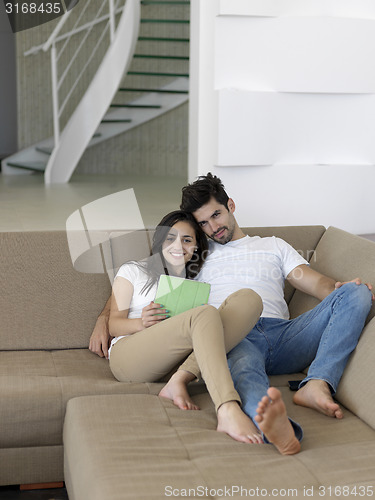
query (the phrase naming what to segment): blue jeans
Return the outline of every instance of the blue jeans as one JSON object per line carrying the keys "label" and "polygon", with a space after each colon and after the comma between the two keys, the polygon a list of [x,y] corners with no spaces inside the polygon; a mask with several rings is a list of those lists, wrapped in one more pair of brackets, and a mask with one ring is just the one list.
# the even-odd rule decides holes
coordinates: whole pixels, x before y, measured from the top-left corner
{"label": "blue jeans", "polygon": [[[251,419],[255,416],[258,403],[266,393],[269,386],[268,375],[276,375],[300,372],[310,365],[307,375],[301,383],[300,387],[313,378],[326,381],[334,395],[351,353],[355,348],[372,304],[372,295],[366,285],[358,285],[354,283],[348,283],[330,293],[321,303],[311,310],[292,320],[262,317],[250,333],[233,349],[228,354],[228,362],[235,387],[241,397],[243,410]],[[298,439],[302,439],[302,428],[296,423],[291,421]]]}

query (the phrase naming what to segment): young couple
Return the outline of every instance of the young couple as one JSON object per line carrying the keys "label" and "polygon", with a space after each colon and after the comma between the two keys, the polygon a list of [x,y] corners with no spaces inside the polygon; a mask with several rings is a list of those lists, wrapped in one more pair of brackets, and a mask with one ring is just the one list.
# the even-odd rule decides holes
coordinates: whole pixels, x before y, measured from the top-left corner
{"label": "young couple", "polygon": [[[288,418],[280,390],[269,386],[268,375],[299,372],[310,365],[307,375],[294,396],[294,403],[312,408],[331,417],[342,418],[343,414],[333,397],[350,354],[356,346],[374,297],[370,285],[362,285],[359,279],[345,283],[337,282],[311,269],[308,264],[290,245],[278,238],[249,237],[242,232],[234,217],[235,205],[216,176],[209,174],[183,188],[181,210],[163,218],[155,233],[151,257],[145,261],[128,263],[121,267],[114,282],[112,296],[97,323],[90,341],[90,349],[100,355],[106,355],[109,335],[113,337],[109,354],[110,368],[119,381],[157,381],[183,361],[159,395],[171,399],[181,408],[197,409],[187,392],[186,385],[201,373],[217,411],[218,429],[239,441],[250,443],[272,442],[281,454],[293,454],[299,451],[303,432],[299,425]],[[194,278],[198,272],[196,279],[211,284],[209,304],[170,318],[162,305],[153,303],[158,275],[166,273]],[[295,287],[322,300],[318,307],[290,321],[283,294],[285,279]],[[203,263],[202,256],[207,253],[207,242],[200,229],[209,237],[208,256]]]}

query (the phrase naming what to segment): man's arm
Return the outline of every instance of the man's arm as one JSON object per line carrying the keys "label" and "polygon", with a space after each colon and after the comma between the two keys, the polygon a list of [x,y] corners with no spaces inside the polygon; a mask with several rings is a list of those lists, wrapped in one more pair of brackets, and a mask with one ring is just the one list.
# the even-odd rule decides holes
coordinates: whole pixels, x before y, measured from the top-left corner
{"label": "man's arm", "polygon": [[111,338],[109,334],[109,326],[108,328],[110,310],[111,304],[111,296],[107,301],[103,310],[99,316],[96,322],[94,329],[90,338],[89,349],[93,352],[101,357],[108,359],[108,351],[109,345]]}
{"label": "man's arm", "polygon": [[[332,279],[310,268],[309,266],[302,264],[291,271],[287,277],[287,279],[296,289],[322,300],[334,290],[340,287],[345,283],[341,282],[336,282]],[[357,278],[351,281],[359,285],[362,283],[360,278]],[[372,285],[367,283],[366,284],[370,291],[372,290]],[[374,294],[373,299],[374,301]]]}

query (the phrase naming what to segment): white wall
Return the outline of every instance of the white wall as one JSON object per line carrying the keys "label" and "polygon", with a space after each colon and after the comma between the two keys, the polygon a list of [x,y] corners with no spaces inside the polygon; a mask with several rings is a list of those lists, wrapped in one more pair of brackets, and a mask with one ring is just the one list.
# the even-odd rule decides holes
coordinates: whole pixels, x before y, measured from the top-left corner
{"label": "white wall", "polygon": [[230,196],[236,201],[238,222],[242,225],[283,225],[314,224],[333,225],[359,234],[375,232],[375,216],[372,202],[375,183],[375,68],[373,61],[375,50],[375,4],[367,0],[200,0],[192,0],[191,29],[191,61],[189,155],[189,180],[212,171],[222,179]]}

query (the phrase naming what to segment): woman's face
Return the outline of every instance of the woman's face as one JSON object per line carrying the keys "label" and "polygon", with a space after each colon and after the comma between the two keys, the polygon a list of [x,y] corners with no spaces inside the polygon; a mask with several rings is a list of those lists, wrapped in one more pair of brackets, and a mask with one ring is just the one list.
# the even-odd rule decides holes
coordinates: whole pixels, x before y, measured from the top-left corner
{"label": "woman's face", "polygon": [[163,244],[162,249],[163,255],[168,264],[169,264],[175,268],[180,269],[184,268],[186,263],[191,260],[193,254],[197,244],[195,231],[188,221],[179,221],[171,227],[167,234],[166,238]]}

